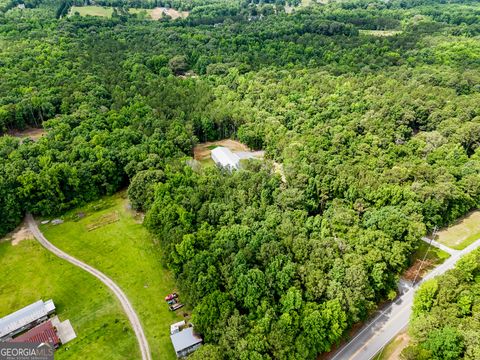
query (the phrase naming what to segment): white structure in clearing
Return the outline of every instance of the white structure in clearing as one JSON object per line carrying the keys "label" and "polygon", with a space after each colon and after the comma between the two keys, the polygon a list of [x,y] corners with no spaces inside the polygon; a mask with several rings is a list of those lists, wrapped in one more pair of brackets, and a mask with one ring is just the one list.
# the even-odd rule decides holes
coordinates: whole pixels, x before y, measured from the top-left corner
{"label": "white structure in clearing", "polygon": [[234,170],[240,168],[240,157],[232,152],[228,148],[224,147],[215,147],[211,152],[211,157],[217,166],[225,168],[229,170]]}

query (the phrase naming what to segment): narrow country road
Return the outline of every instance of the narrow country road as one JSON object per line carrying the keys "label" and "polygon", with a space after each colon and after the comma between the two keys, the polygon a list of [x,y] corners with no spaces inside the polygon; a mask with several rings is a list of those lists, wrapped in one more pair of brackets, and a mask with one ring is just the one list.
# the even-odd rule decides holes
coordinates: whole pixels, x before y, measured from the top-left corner
{"label": "narrow country road", "polygon": [[442,264],[437,267],[427,274],[421,282],[410,288],[386,308],[380,311],[378,315],[364,326],[356,336],[334,353],[330,360],[367,360],[371,359],[401,331],[408,325],[409,319],[411,314],[414,295],[415,291],[421,283],[441,274],[454,267],[458,260],[464,255],[480,247],[480,239],[469,246],[462,250],[454,251],[450,251],[451,256]]}
{"label": "narrow country road", "polygon": [[26,219],[29,229],[42,246],[57,256],[86,271],[97,278],[108,287],[119,300],[130,322],[136,336],[141,352],[142,360],[151,360],[151,355],[147,339],[139,319],[130,302],[122,290],[111,279],[101,272],[90,266],[69,255],[56,247],[48,241],[38,227],[31,214],[27,214]]}

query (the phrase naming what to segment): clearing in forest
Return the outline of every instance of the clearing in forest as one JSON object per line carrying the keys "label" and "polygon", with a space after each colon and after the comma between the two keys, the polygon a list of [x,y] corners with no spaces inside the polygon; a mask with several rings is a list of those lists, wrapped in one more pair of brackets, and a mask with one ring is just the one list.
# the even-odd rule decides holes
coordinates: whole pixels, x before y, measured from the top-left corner
{"label": "clearing in forest", "polygon": [[57,313],[61,319],[69,319],[78,337],[69,343],[67,347],[60,347],[55,353],[55,359],[59,360],[68,359],[103,359],[107,353],[109,359],[116,360],[139,358],[140,354],[133,330],[119,303],[103,284],[89,274],[49,252],[45,249],[35,240],[25,238],[14,246],[12,242],[5,240],[0,241],[1,276],[0,287],[0,294],[8,294],[8,296],[0,296],[0,318],[23,307],[41,299],[45,300],[52,299],[57,307]]}
{"label": "clearing in forest", "polygon": [[250,152],[251,150],[244,144],[238,141],[230,139],[219,140],[219,141],[200,143],[194,147],[194,159],[200,161],[210,158],[211,154],[211,150],[215,148],[220,146],[225,147],[229,149],[233,152]]}
{"label": "clearing in forest", "polygon": [[8,135],[15,137],[22,138],[20,139],[29,138],[35,141],[41,138],[42,136],[46,134],[46,131],[42,128],[28,128],[24,130],[17,130],[9,132]]}
{"label": "clearing in forest", "polygon": [[70,10],[69,16],[73,15],[77,12],[78,12],[80,16],[88,16],[111,17],[113,13],[113,8],[111,7],[93,6],[72,6]]}
{"label": "clearing in forest", "polygon": [[[159,244],[138,220],[129,206],[125,191],[116,195],[93,202],[83,207],[69,212],[63,216],[65,223],[58,225],[45,224],[40,227],[47,239],[60,249],[106,274],[125,292],[142,322],[152,353],[152,358],[171,360],[176,358],[169,336],[170,324],[183,320],[184,308],[176,312],[170,312],[164,300],[164,296],[175,290],[175,282],[172,274],[162,266],[163,262]],[[117,353],[113,346],[111,352]],[[135,358],[129,355],[124,358]]]}
{"label": "clearing in forest", "polygon": [[380,37],[385,37],[397,35],[402,33],[402,31],[400,30],[359,30],[360,35],[368,35]]}
{"label": "clearing in forest", "polygon": [[444,229],[437,233],[437,241],[454,249],[461,250],[474,242],[480,238],[480,211],[477,210],[469,213],[464,217],[460,219],[453,225]]}
{"label": "clearing in forest", "polygon": [[161,18],[165,15],[169,16],[173,19],[181,18],[185,18],[189,15],[189,11],[180,11],[170,8],[161,7],[157,7],[153,9],[149,9],[148,15],[152,18],[150,19],[157,20]]}
{"label": "clearing in forest", "polygon": [[[189,15],[189,11],[179,11],[171,8],[161,7],[157,7],[152,9],[138,8],[131,8],[127,11],[132,14],[138,14],[145,13],[147,18],[154,20],[157,20],[161,18],[166,15],[170,16],[173,19],[181,18],[185,18]],[[111,17],[113,13],[113,7],[91,6],[72,6],[68,15],[71,16],[78,12],[80,16],[90,16]]]}

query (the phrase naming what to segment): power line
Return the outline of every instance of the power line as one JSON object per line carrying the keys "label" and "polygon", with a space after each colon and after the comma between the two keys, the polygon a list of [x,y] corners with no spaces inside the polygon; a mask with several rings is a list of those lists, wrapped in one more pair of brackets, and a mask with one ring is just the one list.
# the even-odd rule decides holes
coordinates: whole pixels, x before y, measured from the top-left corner
{"label": "power line", "polygon": [[437,230],[437,226],[435,226],[430,240],[429,245],[421,262],[414,279],[413,282],[412,286],[414,287],[416,283],[417,278],[425,260],[428,254],[432,244],[436,236]]}

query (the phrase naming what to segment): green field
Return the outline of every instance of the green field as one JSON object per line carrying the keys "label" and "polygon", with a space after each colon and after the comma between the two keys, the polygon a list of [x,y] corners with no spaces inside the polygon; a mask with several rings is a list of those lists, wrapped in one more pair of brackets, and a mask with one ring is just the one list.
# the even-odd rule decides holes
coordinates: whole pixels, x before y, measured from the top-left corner
{"label": "green field", "polygon": [[402,31],[400,30],[359,30],[359,33],[362,35],[368,35],[381,37],[385,37],[397,35],[402,33]]}
{"label": "green field", "polygon": [[88,16],[86,15],[94,16],[107,17],[111,17],[113,13],[113,8],[111,7],[93,6],[72,6],[70,10],[70,16],[78,12],[80,16]]}
{"label": "green field", "polygon": [[77,334],[77,338],[58,350],[55,359],[105,359],[108,353],[108,359],[134,359],[140,356],[134,334],[126,317],[123,312],[119,303],[103,284],[87,273],[60,259],[50,253],[33,240],[23,240],[18,245],[12,246],[10,241],[0,242],[0,257],[1,261],[0,286],[0,318],[40,299],[46,300],[53,299],[56,305],[60,320],[70,319],[73,327]]}
{"label": "green field", "polygon": [[474,211],[459,220],[453,225],[440,231],[437,235],[436,239],[441,243],[454,249],[461,250],[474,242],[480,238],[480,211]]}
{"label": "green field", "polygon": [[[141,320],[149,342],[153,359],[176,359],[169,337],[169,325],[184,318],[181,310],[176,313],[170,312],[164,300],[164,296],[173,290],[175,285],[172,275],[162,267],[161,254],[153,238],[128,208],[124,192],[89,204],[88,206],[67,213],[64,217],[65,223],[57,226],[45,225],[41,228],[47,238],[59,248],[93,266],[103,272],[114,280],[128,296]],[[76,215],[81,214],[81,219]]]}

